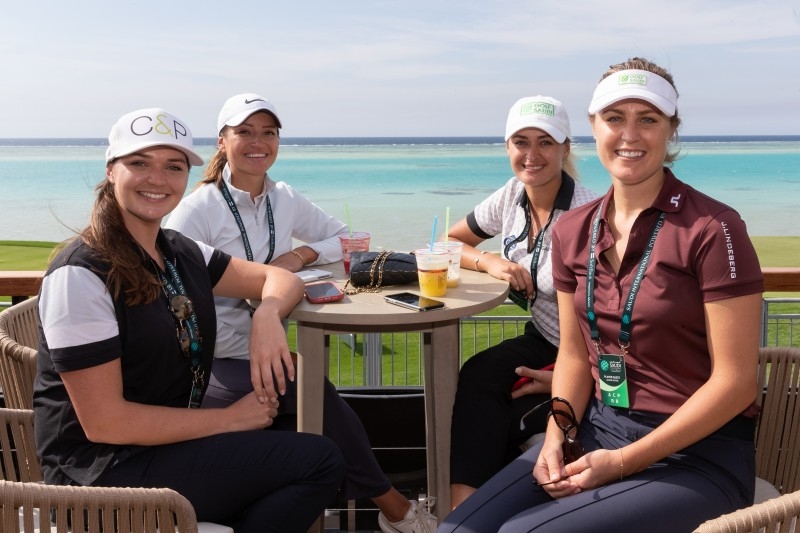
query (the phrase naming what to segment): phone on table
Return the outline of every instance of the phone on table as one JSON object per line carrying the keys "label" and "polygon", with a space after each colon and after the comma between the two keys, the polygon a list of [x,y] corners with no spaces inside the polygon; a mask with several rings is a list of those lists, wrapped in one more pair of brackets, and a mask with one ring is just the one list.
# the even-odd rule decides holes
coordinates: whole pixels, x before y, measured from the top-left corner
{"label": "phone on table", "polygon": [[332,273],[329,271],[318,269],[309,269],[296,272],[296,275],[300,277],[304,282],[304,283],[308,283],[319,280],[332,277]]}
{"label": "phone on table", "polygon": [[[531,382],[533,378],[526,376],[521,376],[512,386],[511,392],[515,391],[525,384]],[[553,370],[555,363],[545,366],[539,370],[549,371]]]}
{"label": "phone on table", "polygon": [[317,304],[333,302],[341,300],[344,296],[343,292],[331,282],[320,282],[305,285],[305,296],[310,303]]}
{"label": "phone on table", "polygon": [[383,298],[388,302],[400,306],[420,311],[425,311],[442,308],[444,307],[444,303],[436,300],[425,297],[409,292],[403,292],[387,295]]}

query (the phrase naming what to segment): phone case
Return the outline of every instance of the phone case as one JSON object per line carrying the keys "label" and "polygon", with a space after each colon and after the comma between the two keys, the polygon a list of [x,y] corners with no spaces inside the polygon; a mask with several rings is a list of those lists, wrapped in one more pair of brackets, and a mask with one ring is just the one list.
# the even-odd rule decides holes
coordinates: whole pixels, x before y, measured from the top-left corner
{"label": "phone case", "polygon": [[[334,302],[343,299],[344,293],[331,282],[321,282],[323,283],[310,284],[306,286],[305,296],[310,303],[317,304]],[[327,288],[333,288],[336,292],[332,294],[313,294],[315,288],[320,286],[323,286]]]}

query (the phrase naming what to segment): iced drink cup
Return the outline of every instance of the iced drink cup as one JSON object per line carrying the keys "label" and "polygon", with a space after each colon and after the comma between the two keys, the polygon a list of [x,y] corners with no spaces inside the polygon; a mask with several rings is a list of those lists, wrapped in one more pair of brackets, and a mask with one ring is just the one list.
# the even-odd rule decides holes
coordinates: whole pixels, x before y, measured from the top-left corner
{"label": "iced drink cup", "polygon": [[414,252],[416,259],[420,289],[421,296],[430,297],[440,297],[445,296],[447,285],[447,274],[449,266],[449,251],[440,249],[421,248]]}
{"label": "iced drink cup", "polygon": [[350,252],[364,252],[369,251],[369,247],[371,234],[367,232],[353,232],[352,234],[344,233],[339,235],[340,242],[341,242],[345,275],[349,276],[350,272]]}
{"label": "iced drink cup", "polygon": [[438,242],[434,244],[434,249],[442,249],[448,251],[449,255],[449,265],[447,275],[447,287],[450,288],[457,287],[460,282],[460,262],[463,243],[458,241],[449,241],[445,242]]}

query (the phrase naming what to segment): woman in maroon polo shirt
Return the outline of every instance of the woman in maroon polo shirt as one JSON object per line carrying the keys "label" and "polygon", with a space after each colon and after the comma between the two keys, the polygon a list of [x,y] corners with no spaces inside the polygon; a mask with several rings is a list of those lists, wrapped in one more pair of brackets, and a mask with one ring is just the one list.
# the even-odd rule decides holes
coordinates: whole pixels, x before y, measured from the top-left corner
{"label": "woman in maroon polo shirt", "polygon": [[659,532],[691,531],[703,521],[752,503],[754,494],[754,422],[760,311],[763,276],[743,222],[736,211],[679,181],[668,167],[675,158],[678,126],[677,94],[671,74],[648,60],[634,58],[610,68],[596,87],[588,112],[600,160],[611,176],[612,186],[604,197],[565,213],[553,230],[553,272],[560,312],[560,345],[552,386],[553,399],[543,405],[552,412],[544,443],[528,451],[490,480],[447,518],[438,531],[570,531]]}

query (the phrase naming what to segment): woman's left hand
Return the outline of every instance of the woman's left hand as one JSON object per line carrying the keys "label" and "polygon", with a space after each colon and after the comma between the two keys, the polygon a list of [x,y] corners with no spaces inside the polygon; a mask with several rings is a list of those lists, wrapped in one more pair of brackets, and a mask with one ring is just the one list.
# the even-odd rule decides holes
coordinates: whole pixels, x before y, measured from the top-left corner
{"label": "woman's left hand", "polygon": [[[543,486],[544,490],[554,498],[559,498],[603,486],[620,479],[621,470],[620,453],[618,449],[612,450],[600,449],[588,453],[571,463],[563,467],[561,479],[553,483],[548,465],[555,457],[552,450],[546,456],[544,446],[534,469],[534,473],[537,483],[551,483]],[[560,449],[557,456],[560,457]]]}
{"label": "woman's left hand", "polygon": [[256,395],[262,403],[268,398],[275,399],[286,392],[286,380],[295,381],[295,370],[287,342],[285,330],[279,316],[274,311],[264,306],[260,306],[254,313],[252,321],[250,340],[250,358],[251,380]]}

